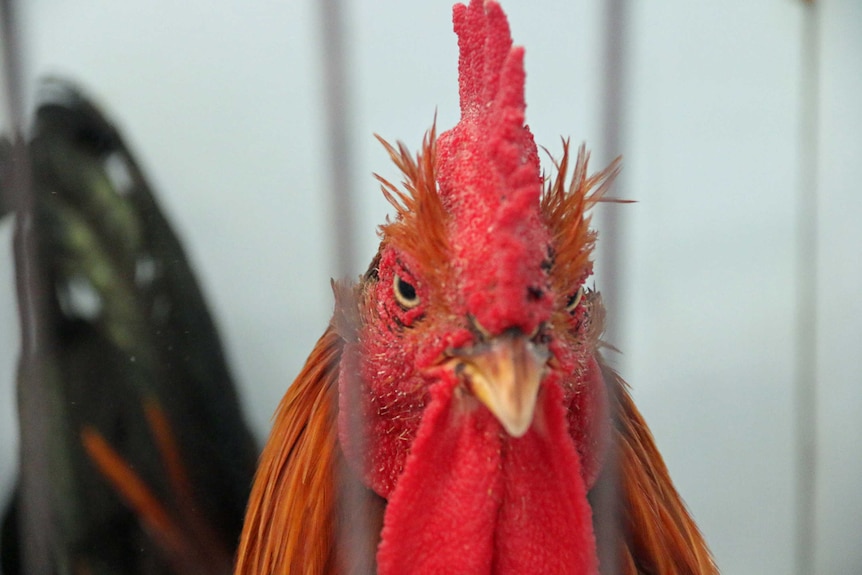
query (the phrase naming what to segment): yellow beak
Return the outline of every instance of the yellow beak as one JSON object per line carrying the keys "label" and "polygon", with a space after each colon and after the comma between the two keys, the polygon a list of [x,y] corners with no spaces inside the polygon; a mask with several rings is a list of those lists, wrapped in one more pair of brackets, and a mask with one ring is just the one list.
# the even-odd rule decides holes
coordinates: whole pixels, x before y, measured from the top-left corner
{"label": "yellow beak", "polygon": [[544,375],[549,352],[545,346],[534,343],[522,335],[506,333],[496,337],[488,342],[466,349],[456,351],[453,355],[455,370],[472,394],[494,414],[509,435],[516,438],[524,435],[532,423],[538,396],[539,385]]}

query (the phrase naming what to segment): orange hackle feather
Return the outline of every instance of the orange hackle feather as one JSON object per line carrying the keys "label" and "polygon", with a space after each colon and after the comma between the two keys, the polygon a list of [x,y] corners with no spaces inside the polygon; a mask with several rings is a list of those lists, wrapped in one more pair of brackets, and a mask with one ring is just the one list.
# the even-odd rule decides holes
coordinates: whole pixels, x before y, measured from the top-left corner
{"label": "orange hackle feather", "polygon": [[591,218],[588,212],[596,203],[604,200],[605,195],[621,168],[621,159],[617,158],[605,169],[592,175],[588,174],[590,155],[583,144],[579,148],[571,178],[569,178],[570,153],[568,140],[563,140],[563,155],[559,161],[552,159],[557,172],[555,176],[547,179],[541,199],[541,210],[546,224],[551,232],[554,249],[553,262],[555,273],[552,278],[559,293],[565,293],[569,286],[578,285],[592,273],[592,254],[597,237],[596,231],[590,228]]}
{"label": "orange hackle feather", "polygon": [[[341,530],[340,525],[353,523],[351,515],[358,506],[343,501],[345,493],[366,497],[370,505],[365,507],[378,517],[371,517],[370,524],[379,530],[382,520],[382,506],[378,498],[365,488],[346,468],[337,439],[337,384],[343,341],[332,325],[318,341],[301,372],[282,400],[276,412],[270,438],[261,456],[259,467],[250,497],[245,526],[237,555],[236,574],[291,573],[320,574],[373,572],[373,564],[347,566],[351,559],[336,545],[340,535],[346,549],[350,534]],[[373,549],[364,555],[373,559]],[[371,545],[376,545],[376,539],[371,537]]]}
{"label": "orange hackle feather", "polygon": [[381,191],[386,199],[396,210],[396,219],[380,226],[380,235],[414,257],[427,276],[438,277],[449,267],[450,247],[446,232],[449,216],[437,191],[437,136],[435,123],[425,135],[420,152],[413,156],[404,144],[399,141],[395,147],[379,136],[378,140],[384,147],[393,162],[403,175],[402,189],[379,175],[374,175],[381,184]]}
{"label": "orange hackle feather", "polygon": [[331,327],[317,343],[301,372],[282,400],[276,412],[270,438],[263,452],[250,498],[243,534],[239,547],[236,574],[279,573],[330,573],[335,571],[336,561],[333,543],[336,527],[335,521],[337,429],[334,396],[337,387],[338,365],[341,354],[341,340]]}
{"label": "orange hackle feather", "polygon": [[651,432],[628,392],[626,383],[613,370],[603,365],[603,376],[615,399],[614,430],[619,488],[618,492],[621,523],[617,541],[607,543],[618,550],[617,565],[620,575],[663,574],[677,575],[692,574],[705,575],[718,574],[718,569],[703,537],[674,486],[665,463],[656,446]]}

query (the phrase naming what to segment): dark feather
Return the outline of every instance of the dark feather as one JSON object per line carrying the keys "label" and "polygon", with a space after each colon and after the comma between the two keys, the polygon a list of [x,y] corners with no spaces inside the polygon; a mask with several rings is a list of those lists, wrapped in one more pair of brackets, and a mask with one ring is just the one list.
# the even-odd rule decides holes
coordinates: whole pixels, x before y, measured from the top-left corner
{"label": "dark feather", "polygon": [[[75,87],[57,80],[45,82],[29,145],[37,253],[26,255],[16,243],[16,267],[31,266],[43,290],[21,296],[39,298],[39,345],[25,352],[20,359],[18,390],[22,446],[40,425],[49,441],[36,450],[22,448],[18,524],[8,521],[3,544],[3,557],[15,555],[16,534],[39,534],[44,561],[58,572],[123,573],[167,573],[176,571],[137,517],[108,482],[81,445],[84,428],[103,440],[181,525],[188,519],[179,498],[188,495],[212,530],[225,559],[221,571],[230,571],[230,559],[240,528],[256,456],[256,445],[241,416],[236,394],[217,333],[189,262],[134,158],[115,128]],[[179,494],[168,476],[171,467],[145,408],[148,404],[162,412],[193,493]],[[24,503],[42,498],[46,516],[38,517]],[[31,397],[49,398],[34,411]],[[41,486],[28,470],[40,469]]]}

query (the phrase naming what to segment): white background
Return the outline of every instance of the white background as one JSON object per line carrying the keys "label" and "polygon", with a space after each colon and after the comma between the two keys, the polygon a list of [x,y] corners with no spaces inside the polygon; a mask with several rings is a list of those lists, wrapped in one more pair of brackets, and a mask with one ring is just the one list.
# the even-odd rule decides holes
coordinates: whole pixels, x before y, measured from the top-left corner
{"label": "white background", "polygon": [[[816,573],[862,573],[862,456],[862,266],[859,262],[862,208],[862,4],[856,0],[820,1],[819,78],[803,73],[803,26],[811,14],[799,0],[643,1],[631,3],[621,123],[625,168],[615,193],[639,202],[619,208],[624,226],[621,300],[609,311],[621,334],[614,343],[625,353],[612,359],[631,383],[676,481],[726,574],[787,574],[794,568],[794,394],[797,271],[812,273],[818,284],[818,423]],[[333,304],[328,279],[334,274],[333,235],[329,228],[319,14],[317,2],[30,0],[24,13],[27,81],[31,91],[37,77],[52,73],[76,80],[109,111],[132,144],[193,259],[220,326],[248,416],[262,439],[275,405],[326,324]],[[370,173],[398,177],[372,133],[417,147],[436,110],[441,130],[457,122],[456,46],[449,1],[414,2],[355,0],[346,2],[353,178],[361,205],[356,215],[361,272],[376,249],[375,227],[388,211]],[[561,135],[598,144],[601,138],[603,3],[598,0],[504,2],[516,43],[526,46],[528,120],[539,142],[557,153]],[[10,251],[11,224],[0,224],[0,487],[10,485],[15,461],[14,380],[17,334]],[[802,165],[811,153],[818,160],[818,268],[798,270],[796,238]],[[818,132],[813,140],[802,137],[802,93],[806,83],[819,93]]]}

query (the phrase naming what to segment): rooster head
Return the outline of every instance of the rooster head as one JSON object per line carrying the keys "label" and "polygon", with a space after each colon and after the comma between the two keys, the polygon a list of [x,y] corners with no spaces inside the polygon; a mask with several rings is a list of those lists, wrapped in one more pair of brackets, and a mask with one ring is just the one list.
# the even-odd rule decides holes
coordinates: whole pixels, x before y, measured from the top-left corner
{"label": "rooster head", "polygon": [[581,147],[571,174],[567,141],[554,178],[544,178],[533,136],[525,122],[523,47],[513,47],[506,15],[496,2],[472,0],[468,6],[456,4],[453,19],[459,43],[460,122],[438,137],[432,127],[415,157],[403,145],[384,144],[405,178],[400,187],[381,178],[383,192],[396,209],[396,217],[381,227],[381,248],[362,280],[353,289],[340,289],[337,328],[346,342],[339,380],[339,438],[349,463],[368,486],[388,501],[378,556],[380,573],[482,572],[525,573],[542,564],[542,573],[592,573],[598,569],[587,492],[599,473],[610,428],[607,394],[597,359],[603,312],[599,294],[584,287],[592,271],[591,253],[596,239],[586,211],[601,198],[618,166],[587,177],[588,156]]}

